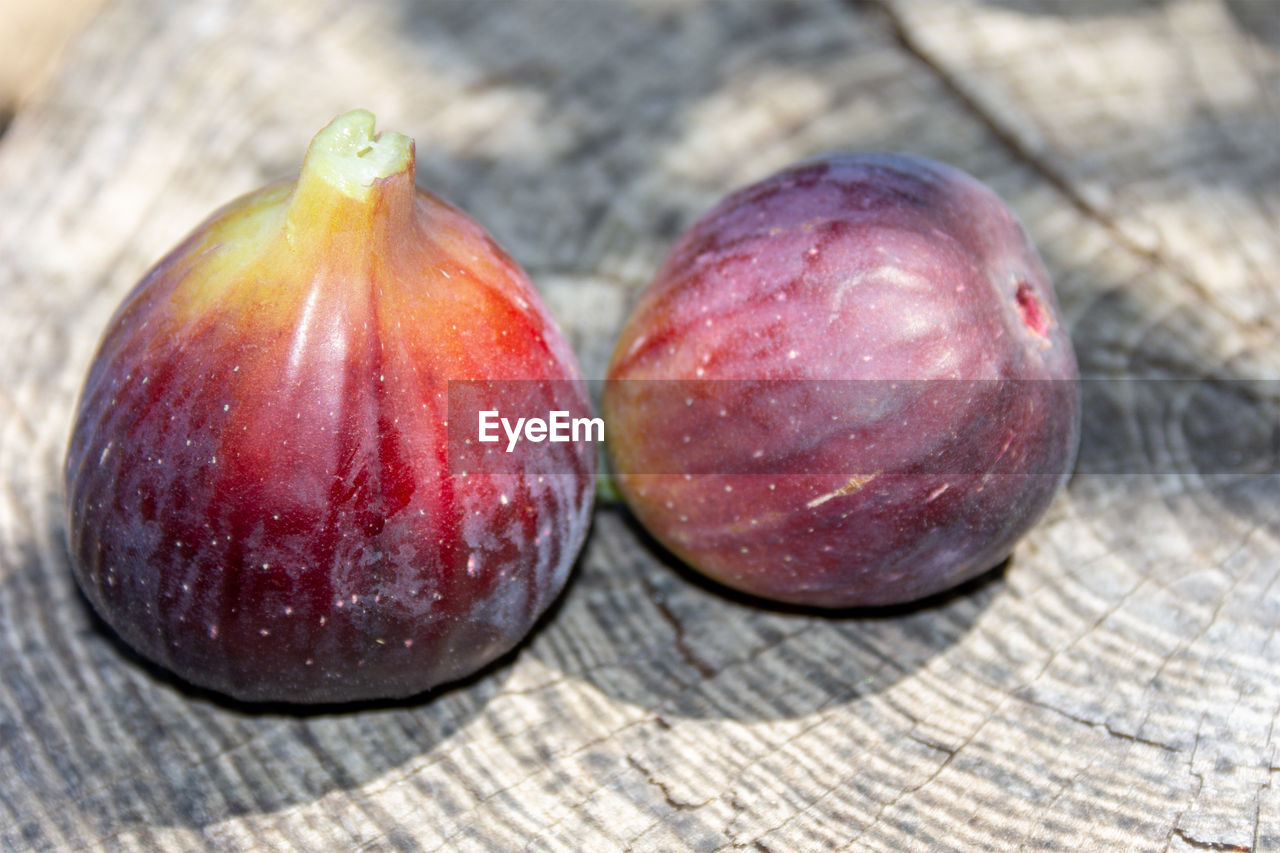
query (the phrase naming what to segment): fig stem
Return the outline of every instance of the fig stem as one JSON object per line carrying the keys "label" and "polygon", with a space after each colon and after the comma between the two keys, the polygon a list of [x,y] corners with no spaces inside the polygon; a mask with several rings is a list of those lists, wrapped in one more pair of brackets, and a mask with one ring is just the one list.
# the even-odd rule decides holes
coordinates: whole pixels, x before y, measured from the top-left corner
{"label": "fig stem", "polygon": [[363,202],[369,200],[376,182],[411,169],[414,161],[414,142],[409,136],[394,132],[375,133],[375,116],[367,110],[357,109],[339,116],[315,135],[306,153],[298,183],[300,188],[312,181],[321,181],[352,199]]}
{"label": "fig stem", "polygon": [[331,257],[348,253],[355,257],[373,247],[386,248],[388,237],[408,225],[412,217],[414,189],[414,142],[407,136],[395,132],[374,133],[375,116],[367,110],[354,110],[338,117],[315,135],[307,151],[285,215],[285,237],[295,250],[312,250]]}

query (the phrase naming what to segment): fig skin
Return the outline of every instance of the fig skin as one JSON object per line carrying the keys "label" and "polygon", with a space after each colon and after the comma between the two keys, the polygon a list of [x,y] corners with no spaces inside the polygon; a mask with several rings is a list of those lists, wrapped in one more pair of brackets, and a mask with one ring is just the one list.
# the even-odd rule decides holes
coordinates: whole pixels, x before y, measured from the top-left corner
{"label": "fig skin", "polygon": [[602,402],[617,489],[644,527],[691,567],[728,586],[770,600],[827,608],[904,603],[946,590],[997,565],[1043,513],[1070,473],[1079,439],[1079,391],[1075,358],[1043,265],[1013,213],[991,190],[959,170],[921,157],[889,154],[831,154],[796,165],[728,197],[680,236],[624,327],[611,362]]}
{"label": "fig skin", "polygon": [[575,358],[523,271],[472,218],[414,185],[414,143],[400,134],[373,135],[373,115],[358,110],[338,118],[313,139],[297,181],[252,192],[215,213],[154,267],[126,298],[108,325],[81,395],[66,461],[70,545],[76,579],[98,613],[132,648],[190,682],[243,700],[312,703],[405,697],[474,672],[516,645],[560,592],[586,535],[593,496],[594,460],[591,450],[565,443],[539,452],[555,456],[556,472],[522,471],[518,454],[501,473],[474,476],[449,468],[448,380],[542,379],[562,408],[583,407]]}

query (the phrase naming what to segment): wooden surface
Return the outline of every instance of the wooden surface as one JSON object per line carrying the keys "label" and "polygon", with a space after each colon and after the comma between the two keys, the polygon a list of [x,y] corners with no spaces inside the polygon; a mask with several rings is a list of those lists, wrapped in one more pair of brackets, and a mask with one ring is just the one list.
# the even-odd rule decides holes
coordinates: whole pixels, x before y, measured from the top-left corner
{"label": "wooden surface", "polygon": [[605,850],[829,849],[1280,850],[1280,635],[1280,484],[1275,476],[1211,476],[1195,464],[1194,417],[1229,427],[1257,416],[1256,403],[1228,395],[1195,411],[1155,411],[1125,393],[1087,403],[1085,458],[1096,473],[1081,473],[1004,569],[944,600],[894,612],[829,616],[763,609],[696,582],[645,539],[620,509],[604,509],[561,605],[517,654],[474,680],[415,703],[304,715],[239,708],[187,690],[132,658],[90,617],[67,568],[58,476],[72,404],[107,315],[145,268],[218,203],[295,169],[309,136],[333,115],[359,104],[418,140],[419,181],[468,209],[528,268],[592,376],[600,376],[616,330],[674,234],[727,190],[809,154],[836,148],[903,148],[946,160],[988,181],[1020,213],[1053,274],[1085,373],[1113,377],[1280,377],[1280,4],[1272,0],[863,0],[543,0],[394,3],[112,0],[65,52],[56,73],[19,111],[0,145],[0,846],[6,849]]}
{"label": "wooden surface", "polygon": [[0,0],[0,124],[5,124],[25,100],[46,84],[47,77],[58,64],[62,51],[70,37],[80,30],[104,0],[60,0],[56,3],[32,3],[25,0]]}

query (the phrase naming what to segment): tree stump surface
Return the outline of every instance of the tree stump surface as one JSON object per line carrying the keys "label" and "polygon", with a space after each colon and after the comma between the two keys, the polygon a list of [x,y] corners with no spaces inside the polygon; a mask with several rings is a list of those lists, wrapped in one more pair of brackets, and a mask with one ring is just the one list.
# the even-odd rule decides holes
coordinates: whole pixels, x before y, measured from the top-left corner
{"label": "tree stump surface", "polygon": [[[1274,429],[1275,405],[1228,380],[1280,379],[1280,7],[1272,0],[862,0],[558,0],[353,3],[249,0],[173,3],[113,0],[67,48],[55,74],[17,113],[0,143],[0,817],[3,849],[602,850],[1280,850],[1280,635],[1280,468],[1222,463],[1241,426]],[[602,507],[569,589],[528,643],[480,676],[417,701],[308,714],[243,708],[188,689],[130,656],[90,614],[68,569],[60,467],[76,394],[107,317],[144,270],[217,205],[295,169],[313,132],[354,105],[417,139],[418,182],[468,210],[526,267],[593,378],[602,376],[616,331],[674,236],[726,192],[803,157],[833,149],[907,149],[955,164],[990,184],[1018,213],[1047,260],[1085,375],[1108,380],[1087,387],[1081,471],[1004,567],[946,598],[885,612],[826,615],[762,607],[697,581],[644,537],[624,509]],[[1129,379],[1209,377],[1166,405],[1151,405]]]}

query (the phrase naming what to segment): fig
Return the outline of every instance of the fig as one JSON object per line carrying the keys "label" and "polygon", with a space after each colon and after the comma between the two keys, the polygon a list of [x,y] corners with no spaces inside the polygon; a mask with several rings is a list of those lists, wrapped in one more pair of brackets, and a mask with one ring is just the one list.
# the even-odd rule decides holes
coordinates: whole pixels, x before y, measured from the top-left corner
{"label": "fig", "polygon": [[898,604],[944,591],[997,565],[1044,511],[1071,471],[1079,436],[1079,392],[1075,357],[1042,262],[1013,213],[993,191],[957,169],[915,155],[836,153],[801,163],[730,195],[680,236],[625,324],[611,361],[602,400],[617,489],[644,527],[674,554],[712,579],[757,597],[828,608]]}
{"label": "fig", "polygon": [[577,411],[587,403],[575,357],[523,271],[472,217],[415,186],[414,142],[400,133],[375,134],[373,114],[356,110],[336,119],[312,139],[296,181],[263,187],[217,211],[152,268],[115,311],[94,358],[76,410],[65,469],[70,549],[76,580],[99,615],[134,650],[193,684],[243,700],[313,703],[406,697],[472,673],[515,646],[559,593],[585,537],[593,498],[595,456],[581,444],[539,448],[555,461],[555,471],[521,468],[518,448],[501,472],[472,475],[453,464],[448,427],[450,382],[520,382],[555,408]]}

